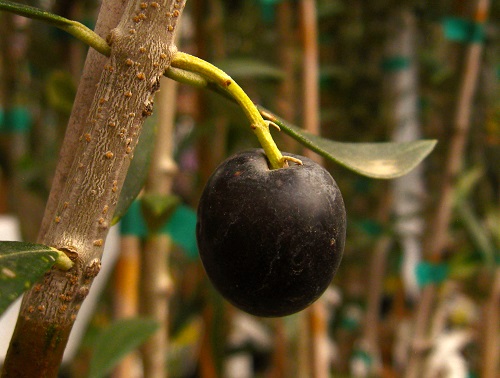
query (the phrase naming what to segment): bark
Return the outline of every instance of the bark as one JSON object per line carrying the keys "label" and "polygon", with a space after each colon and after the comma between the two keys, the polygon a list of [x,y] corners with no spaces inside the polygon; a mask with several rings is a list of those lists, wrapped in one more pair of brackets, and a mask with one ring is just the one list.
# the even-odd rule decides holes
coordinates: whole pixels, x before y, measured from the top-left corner
{"label": "bark", "polygon": [[[136,1],[130,0],[126,4],[118,26],[109,35],[108,41],[111,45],[110,59],[88,59],[83,80],[84,87],[77,97],[61,156],[38,242],[55,247],[66,252],[76,263],[68,273],[53,269],[25,295],[16,327],[5,362],[2,377],[55,377],[72,327],[82,302],[87,295],[94,278],[99,272],[103,247],[125,177],[145,118],[151,114],[154,95],[159,88],[159,81],[175,52],[174,35],[176,25],[185,3],[181,0]],[[121,14],[121,2],[108,1],[101,10],[101,21],[111,28],[115,14]],[[94,81],[88,74],[89,69],[98,72],[102,70],[95,94],[85,80]]]}

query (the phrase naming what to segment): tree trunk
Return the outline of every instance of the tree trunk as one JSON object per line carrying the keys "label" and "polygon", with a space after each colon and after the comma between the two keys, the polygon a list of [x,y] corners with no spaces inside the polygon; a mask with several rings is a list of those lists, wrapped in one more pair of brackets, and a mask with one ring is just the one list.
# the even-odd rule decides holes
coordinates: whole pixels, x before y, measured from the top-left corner
{"label": "tree trunk", "polygon": [[[124,14],[107,38],[111,46],[111,57],[104,58],[91,51],[87,60],[80,90],[74,105],[72,114],[38,241],[65,251],[76,264],[68,273],[53,269],[24,296],[19,317],[5,362],[2,377],[55,377],[72,327],[82,302],[87,295],[94,278],[99,273],[104,243],[126,174],[145,119],[151,112],[154,96],[159,87],[159,81],[176,50],[173,37],[179,17],[185,4],[185,0],[142,1],[130,0],[125,2],[105,1],[101,9],[98,32],[105,35],[117,22],[119,15]],[[94,93],[95,77],[100,77]]]}

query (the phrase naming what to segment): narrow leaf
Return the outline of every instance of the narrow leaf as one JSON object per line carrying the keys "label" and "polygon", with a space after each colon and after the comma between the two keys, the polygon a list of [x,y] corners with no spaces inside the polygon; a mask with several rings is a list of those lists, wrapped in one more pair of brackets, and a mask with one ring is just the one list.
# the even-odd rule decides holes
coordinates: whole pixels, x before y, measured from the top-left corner
{"label": "narrow leaf", "polygon": [[124,319],[116,321],[100,334],[94,345],[93,352],[90,363],[90,369],[89,378],[98,378],[106,376],[126,355],[137,348],[156,332],[159,326],[157,322],[149,319],[133,318],[135,319]]}
{"label": "narrow leaf", "polygon": [[26,5],[4,0],[0,0],[0,9],[4,10],[29,18],[41,20],[56,26],[70,26],[72,23],[72,21],[65,18],[38,8]]}
{"label": "narrow leaf", "polygon": [[436,144],[436,140],[423,140],[401,143],[386,142],[382,143],[348,143],[338,142],[310,134],[299,128],[286,122],[265,109],[259,108],[264,118],[273,122],[279,126],[281,130],[292,137],[305,146],[329,160],[336,162],[362,175],[373,178],[386,179],[396,178],[405,175],[418,165],[433,149]]}
{"label": "narrow leaf", "polygon": [[162,226],[166,224],[176,209],[180,202],[180,198],[175,195],[164,195],[148,193],[142,197],[141,206],[145,221],[149,229],[153,232],[157,232]]}
{"label": "narrow leaf", "polygon": [[234,79],[251,78],[280,80],[284,78],[284,74],[283,71],[267,63],[254,59],[227,59],[214,64],[229,75]]}
{"label": "narrow leaf", "polygon": [[31,287],[47,270],[55,264],[58,259],[60,252],[50,247],[43,245],[23,242],[1,241],[0,244],[0,315],[4,312],[11,303],[25,291]]}
{"label": "narrow leaf", "polygon": [[142,189],[145,183],[149,169],[152,153],[155,145],[156,127],[156,123],[154,121],[147,121],[142,130],[139,141],[134,152],[134,156],[128,171],[118,202],[113,219],[112,224],[116,224],[125,214],[130,206]]}
{"label": "narrow leaf", "polygon": [[93,31],[84,25],[76,21],[67,19],[63,17],[43,10],[38,8],[5,0],[0,0],[0,10],[3,10],[29,18],[40,20],[57,27],[67,32],[86,44],[92,47],[102,54],[108,56],[110,53],[110,48],[106,41]]}

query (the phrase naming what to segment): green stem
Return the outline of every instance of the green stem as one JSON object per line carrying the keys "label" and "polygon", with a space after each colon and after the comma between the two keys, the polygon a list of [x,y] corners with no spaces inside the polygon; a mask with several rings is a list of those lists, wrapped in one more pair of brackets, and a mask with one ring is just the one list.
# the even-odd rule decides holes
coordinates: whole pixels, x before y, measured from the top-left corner
{"label": "green stem", "polygon": [[35,7],[4,0],[0,0],[0,10],[4,10],[9,12],[29,18],[40,20],[57,27],[67,32],[86,44],[92,47],[103,55],[110,56],[110,48],[106,41],[93,31],[84,25],[80,23],[40,9]]}
{"label": "green stem", "polygon": [[82,24],[76,21],[68,20],[72,23],[70,25],[58,26],[63,30],[74,36],[82,42],[93,48],[100,53],[104,55],[109,57],[111,53],[111,49],[106,40],[102,38],[97,34],[93,31]]}
{"label": "green stem", "polygon": [[[253,130],[266,154],[272,170],[284,167],[285,160],[275,143],[270,133],[268,124],[262,117],[257,108],[240,86],[227,74],[213,65],[197,57],[181,52],[177,52],[172,59],[171,65],[172,67],[196,73],[213,82],[230,94],[236,100],[243,110],[250,122]],[[185,75],[184,79],[191,82],[196,76],[186,77]],[[203,86],[203,81],[197,80],[198,85]]]}

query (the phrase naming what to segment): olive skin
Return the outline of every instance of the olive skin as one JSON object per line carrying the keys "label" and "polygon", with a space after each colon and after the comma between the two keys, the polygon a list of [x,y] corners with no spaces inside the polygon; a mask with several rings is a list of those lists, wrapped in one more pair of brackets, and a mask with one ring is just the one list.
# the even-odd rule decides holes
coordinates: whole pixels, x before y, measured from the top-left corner
{"label": "olive skin", "polygon": [[302,160],[303,165],[292,163],[286,168],[270,170],[263,150],[255,149],[239,153],[225,160],[210,177],[200,199],[196,232],[200,257],[208,277],[218,291],[232,304],[242,310],[253,315],[267,317],[286,316],[302,310],[319,298],[329,285],[341,261],[345,242],[346,226],[346,213],[341,193],[335,181],[325,169],[308,158],[291,154],[285,154]]}

